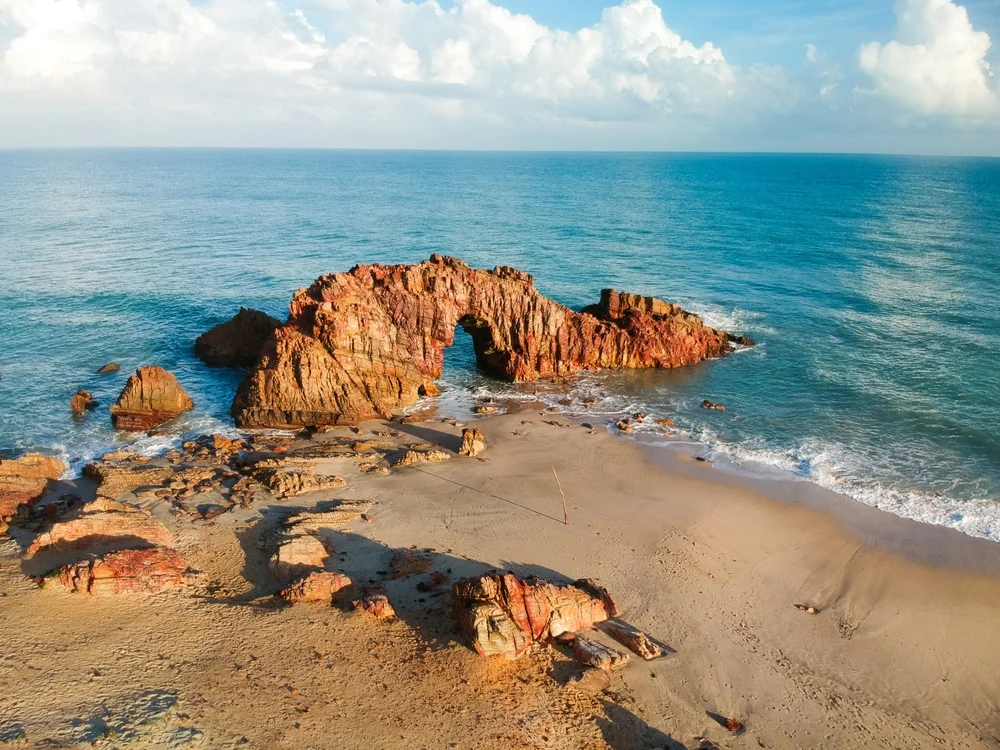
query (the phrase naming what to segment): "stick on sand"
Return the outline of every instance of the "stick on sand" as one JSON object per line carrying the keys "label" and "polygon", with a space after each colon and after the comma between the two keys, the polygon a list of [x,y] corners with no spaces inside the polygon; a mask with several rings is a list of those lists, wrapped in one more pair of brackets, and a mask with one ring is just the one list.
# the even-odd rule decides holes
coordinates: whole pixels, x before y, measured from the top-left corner
{"label": "stick on sand", "polygon": [[558,486],[562,501],[564,512],[564,525],[568,525],[568,512],[565,495],[562,488],[561,483],[555,469],[554,464],[551,468],[556,480]]}

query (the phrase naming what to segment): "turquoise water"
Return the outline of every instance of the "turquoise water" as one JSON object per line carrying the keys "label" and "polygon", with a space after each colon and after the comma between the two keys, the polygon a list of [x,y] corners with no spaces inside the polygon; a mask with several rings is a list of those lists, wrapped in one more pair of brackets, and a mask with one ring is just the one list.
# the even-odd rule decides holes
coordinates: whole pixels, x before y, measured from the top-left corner
{"label": "turquoise water", "polygon": [[[174,424],[172,436],[139,441],[144,450],[162,448],[179,434],[231,427],[227,411],[240,374],[207,369],[191,356],[193,338],[246,304],[284,318],[291,293],[326,271],[345,270],[357,262],[414,262],[441,251],[485,267],[510,264],[534,273],[540,291],[574,308],[593,302],[605,285],[679,302],[715,325],[759,340],[751,351],[676,372],[611,373],[585,377],[575,391],[605,393],[594,419],[636,410],[675,418],[685,434],[742,465],[774,465],[892,512],[1000,540],[1000,160],[829,156],[478,154],[275,151],[139,151],[0,152],[0,335],[0,449],[58,451],[78,465],[83,459],[134,438],[112,434],[105,409],[75,422],[66,405],[77,387],[87,387],[107,406],[132,368],[157,363],[177,373],[199,408]],[[475,393],[518,394],[477,376],[467,341],[448,356],[444,407],[462,410]],[[110,359],[123,364],[122,374],[101,378],[93,372]],[[728,405],[724,414],[698,409],[704,397]]]}

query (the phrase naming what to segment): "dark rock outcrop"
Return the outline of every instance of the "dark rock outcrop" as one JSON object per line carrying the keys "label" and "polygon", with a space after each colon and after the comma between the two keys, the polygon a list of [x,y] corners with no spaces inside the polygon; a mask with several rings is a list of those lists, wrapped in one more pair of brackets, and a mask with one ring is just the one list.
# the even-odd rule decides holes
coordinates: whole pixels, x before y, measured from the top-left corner
{"label": "dark rock outcrop", "polygon": [[183,412],[194,408],[193,402],[178,382],[175,376],[159,367],[140,367],[129,379],[115,404],[110,407],[113,423],[116,429],[132,431],[143,431],[151,429],[178,416]]}
{"label": "dark rock outcrop", "polygon": [[213,367],[250,367],[256,363],[264,345],[281,325],[280,321],[262,312],[256,310],[241,308],[238,314],[230,320],[215,327],[198,337],[195,343],[195,353],[203,362]]}
{"label": "dark rock outcrop", "polygon": [[97,370],[97,374],[103,375],[108,374],[113,374],[118,372],[121,370],[121,366],[117,363],[113,362],[110,362]]}
{"label": "dark rock outcrop", "polygon": [[357,266],[349,272],[326,275],[293,296],[288,324],[275,330],[234,400],[232,414],[240,427],[290,427],[353,424],[368,418],[389,416],[392,411],[416,403],[421,387],[441,376],[445,348],[452,345],[457,324],[471,334],[478,364],[484,370],[506,381],[525,381],[563,377],[579,371],[609,368],[673,368],[720,356],[734,348],[728,334],[705,326],[698,317],[660,300],[605,291],[599,304],[577,313],[539,294],[529,274],[503,266],[490,271],[471,268],[460,260],[435,256],[417,265]]}

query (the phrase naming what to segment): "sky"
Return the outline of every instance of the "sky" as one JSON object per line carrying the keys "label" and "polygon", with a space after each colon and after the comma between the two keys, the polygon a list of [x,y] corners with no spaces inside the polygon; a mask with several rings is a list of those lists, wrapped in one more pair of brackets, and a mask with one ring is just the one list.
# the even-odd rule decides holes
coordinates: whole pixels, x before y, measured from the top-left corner
{"label": "sky", "polygon": [[439,149],[773,151],[1000,155],[1000,54],[991,43],[1000,33],[1000,0],[756,0],[316,0],[0,0],[0,147],[201,146]]}

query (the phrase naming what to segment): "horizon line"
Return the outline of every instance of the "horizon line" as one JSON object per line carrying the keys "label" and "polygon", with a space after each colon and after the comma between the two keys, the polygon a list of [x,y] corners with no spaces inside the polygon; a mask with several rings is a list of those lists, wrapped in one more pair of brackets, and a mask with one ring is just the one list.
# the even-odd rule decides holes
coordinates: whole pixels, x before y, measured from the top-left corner
{"label": "horizon line", "polygon": [[241,151],[375,153],[474,154],[482,155],[525,154],[548,155],[636,155],[775,156],[846,156],[940,158],[1000,159],[1000,155],[964,153],[868,151],[778,150],[739,150],[627,149],[493,149],[401,148],[314,146],[282,146],[154,145],[53,145],[49,146],[0,146],[0,152],[93,151]]}

